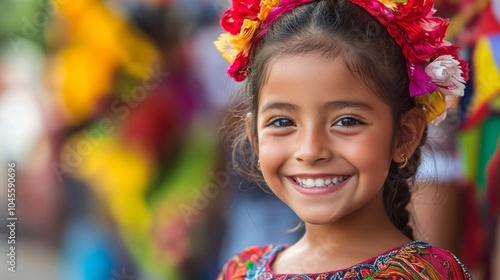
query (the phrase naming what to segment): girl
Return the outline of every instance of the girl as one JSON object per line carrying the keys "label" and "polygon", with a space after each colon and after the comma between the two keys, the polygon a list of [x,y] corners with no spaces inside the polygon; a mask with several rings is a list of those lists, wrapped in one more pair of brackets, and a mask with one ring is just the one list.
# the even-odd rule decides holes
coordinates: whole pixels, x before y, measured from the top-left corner
{"label": "girl", "polygon": [[409,215],[406,207],[410,199],[408,180],[413,177],[420,162],[421,148],[426,139],[426,122],[438,122],[444,118],[448,96],[462,94],[467,73],[466,64],[457,58],[457,49],[443,40],[448,22],[433,16],[432,1],[426,0],[238,0],[222,17],[222,25],[229,33],[221,36],[216,46],[232,64],[227,73],[239,82],[245,80],[246,113],[242,118],[239,137],[235,138],[235,157],[239,168],[251,175],[261,175],[271,190],[293,210],[305,224],[305,235],[294,245],[271,245],[246,249],[226,263],[218,279],[471,279],[466,269],[451,253],[422,242],[413,241],[412,230],[408,225]]}

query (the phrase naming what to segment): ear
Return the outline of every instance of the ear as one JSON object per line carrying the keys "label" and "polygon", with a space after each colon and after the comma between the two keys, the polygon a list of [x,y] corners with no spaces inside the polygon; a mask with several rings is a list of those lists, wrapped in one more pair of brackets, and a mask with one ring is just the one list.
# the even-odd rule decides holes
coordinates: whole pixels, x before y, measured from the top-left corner
{"label": "ear", "polygon": [[253,128],[253,119],[254,117],[252,113],[247,113],[245,117],[245,121],[247,136],[253,149],[254,149],[254,151],[258,156],[258,150],[257,143],[254,143],[255,138],[256,140],[256,135],[254,135]]}
{"label": "ear", "polygon": [[402,164],[404,160],[400,156],[405,153],[407,157],[410,158],[419,145],[424,131],[426,126],[425,116],[420,108],[415,107],[402,116],[399,129],[400,135],[397,136],[395,143],[395,147],[392,160]]}

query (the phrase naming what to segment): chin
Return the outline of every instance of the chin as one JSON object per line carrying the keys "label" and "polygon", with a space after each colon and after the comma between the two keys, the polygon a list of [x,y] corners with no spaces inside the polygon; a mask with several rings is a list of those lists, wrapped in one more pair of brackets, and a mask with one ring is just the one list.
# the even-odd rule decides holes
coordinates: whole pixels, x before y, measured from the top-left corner
{"label": "chin", "polygon": [[304,223],[311,225],[317,226],[328,225],[334,223],[331,221],[319,220],[315,219],[317,220],[303,220]]}
{"label": "chin", "polygon": [[328,216],[323,213],[309,213],[305,214],[300,214],[298,215],[301,220],[305,223],[313,225],[327,225],[335,223],[338,219],[331,217]]}

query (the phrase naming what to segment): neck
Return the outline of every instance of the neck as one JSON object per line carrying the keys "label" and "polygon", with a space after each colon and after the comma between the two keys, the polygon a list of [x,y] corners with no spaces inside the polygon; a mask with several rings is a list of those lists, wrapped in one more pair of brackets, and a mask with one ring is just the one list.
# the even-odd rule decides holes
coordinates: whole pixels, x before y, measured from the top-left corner
{"label": "neck", "polygon": [[313,246],[323,246],[326,244],[333,249],[342,249],[343,247],[352,249],[357,247],[361,249],[364,248],[374,251],[384,251],[404,244],[410,241],[405,235],[396,228],[386,216],[375,218],[372,215],[372,219],[357,223],[357,221],[340,221],[332,225],[318,225],[306,224],[306,230],[304,235],[299,242]]}
{"label": "neck", "polygon": [[336,247],[340,247],[345,246],[351,248],[355,246],[362,248],[369,244],[369,248],[377,247],[376,244],[380,244],[382,248],[384,243],[386,246],[401,245],[410,241],[392,223],[386,213],[383,204],[381,191],[378,198],[373,200],[366,206],[346,216],[332,224],[324,225],[315,225],[306,223],[306,231],[301,241],[314,245],[321,239],[320,243],[327,241]]}
{"label": "neck", "polygon": [[312,257],[311,263],[315,264],[311,267],[300,267],[302,271],[296,271],[303,273],[310,273],[342,269],[356,264],[386,252],[392,249],[405,244],[411,241],[392,224],[384,209],[381,194],[380,195],[380,201],[376,200],[365,207],[350,214],[332,224],[324,225],[316,225],[305,223],[306,229],[304,236],[295,244],[289,248],[292,255],[290,255]]}

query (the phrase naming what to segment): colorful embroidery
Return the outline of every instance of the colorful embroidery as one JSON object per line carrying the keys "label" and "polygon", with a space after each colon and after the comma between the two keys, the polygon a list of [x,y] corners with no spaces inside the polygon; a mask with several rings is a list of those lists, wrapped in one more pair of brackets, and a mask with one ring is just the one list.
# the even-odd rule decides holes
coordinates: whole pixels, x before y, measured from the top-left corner
{"label": "colorful embroidery", "polygon": [[[343,270],[313,274],[275,274],[269,268],[269,262],[274,259],[275,255],[287,247],[283,245],[271,245],[264,247],[253,247],[243,252],[231,260],[224,266],[223,271],[219,277],[219,280],[228,279],[263,280],[283,280],[287,279],[294,280],[317,280],[366,279],[471,279],[470,275],[463,264],[450,252],[431,246],[425,242],[417,241],[413,241],[399,248],[379,256],[368,261]],[[247,263],[250,259],[253,265],[247,268]]]}

